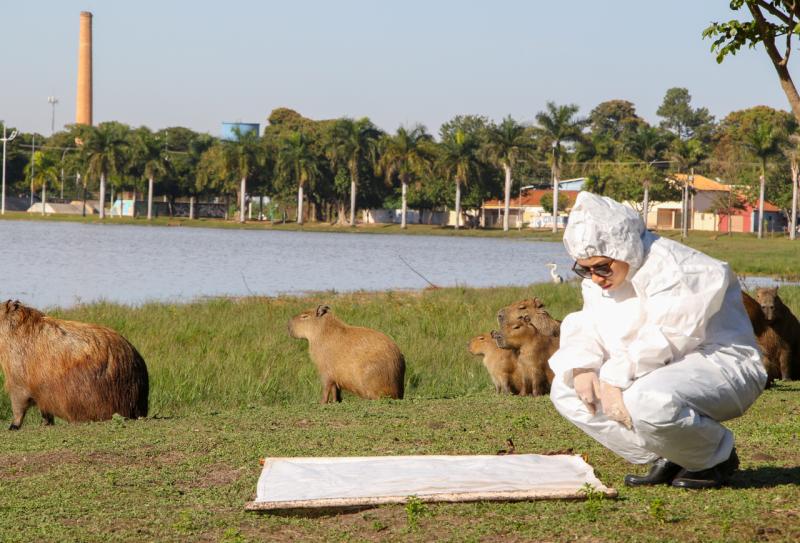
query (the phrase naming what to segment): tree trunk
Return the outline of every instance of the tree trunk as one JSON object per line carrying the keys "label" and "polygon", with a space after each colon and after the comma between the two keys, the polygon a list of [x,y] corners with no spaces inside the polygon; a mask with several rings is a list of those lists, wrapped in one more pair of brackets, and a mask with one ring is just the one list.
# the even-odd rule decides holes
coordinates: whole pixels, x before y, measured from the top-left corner
{"label": "tree trunk", "polygon": [[407,226],[406,222],[407,204],[407,182],[402,180],[402,193],[401,216],[401,228],[405,230]]}
{"label": "tree trunk", "polygon": [[357,185],[354,177],[351,181],[350,206],[350,227],[355,226],[356,201],[356,197]]}
{"label": "tree trunk", "polygon": [[558,175],[557,166],[554,159],[553,170],[553,221],[552,232],[557,234],[558,230],[558,211],[559,213],[558,204],[559,190]]}
{"label": "tree trunk", "polygon": [[510,166],[504,164],[503,167],[505,175],[504,202],[503,230],[507,232],[509,229],[509,215],[511,191],[512,177],[512,171]]}
{"label": "tree trunk", "polygon": [[800,176],[800,166],[798,163],[797,159],[793,159],[791,165],[792,187],[792,203],[790,225],[790,240],[796,240],[797,220],[798,196],[798,183]]}
{"label": "tree trunk", "polygon": [[759,205],[758,220],[758,238],[761,239],[763,235],[763,211],[764,205],[765,183],[765,168],[762,167],[762,174],[760,177]]}
{"label": "tree trunk", "polygon": [[194,209],[195,197],[191,195],[189,205],[189,219],[192,220],[194,219],[194,214],[195,210]]}
{"label": "tree trunk", "polygon": [[132,214],[132,218],[136,218],[136,208],[137,194],[135,188],[133,191]]}
{"label": "tree trunk", "polygon": [[455,229],[459,229],[460,225],[461,207],[461,191],[460,182],[457,181],[456,184],[455,207],[456,218],[455,223]]}
{"label": "tree trunk", "polygon": [[105,192],[106,190],[105,173],[101,173],[100,178],[100,187],[99,218],[104,220],[105,216]]}
{"label": "tree trunk", "polygon": [[147,214],[147,221],[152,220],[153,196],[154,180],[152,176],[149,176],[148,181],[148,191]]}
{"label": "tree trunk", "polygon": [[649,180],[645,180],[644,184],[643,205],[643,213],[642,211],[644,225],[646,230],[647,226],[647,221],[649,202]]}
{"label": "tree trunk", "polygon": [[43,182],[42,191],[42,198],[41,196],[42,203],[41,201],[42,207],[42,212],[41,212],[43,216],[45,215],[46,197],[46,182]]}
{"label": "tree trunk", "polygon": [[246,202],[246,177],[242,177],[240,187],[240,213],[239,222],[243,224],[246,220],[245,212]]}
{"label": "tree trunk", "polygon": [[298,187],[298,195],[297,218],[297,223],[302,226],[303,222],[303,187],[301,183]]}

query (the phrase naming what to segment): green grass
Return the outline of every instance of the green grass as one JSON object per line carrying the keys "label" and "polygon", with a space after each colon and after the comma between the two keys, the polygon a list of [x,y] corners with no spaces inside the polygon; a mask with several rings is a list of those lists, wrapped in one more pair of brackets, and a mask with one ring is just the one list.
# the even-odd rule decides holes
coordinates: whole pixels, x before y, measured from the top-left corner
{"label": "green grass", "polygon": [[[468,337],[493,328],[496,308],[529,294],[543,297],[556,318],[580,307],[580,294],[574,284],[491,289],[449,289],[396,293],[317,294],[300,298],[213,300],[185,305],[150,304],[139,308],[102,304],[57,311],[57,316],[106,324],[124,333],[142,352],[151,374],[151,415],[148,419],[42,427],[35,412],[18,433],[6,433],[0,443],[0,541],[258,541],[262,540],[361,541],[380,540],[505,541],[510,540],[613,541],[796,541],[800,536],[800,385],[781,383],[764,394],[745,416],[731,422],[743,466],[729,489],[691,493],[668,488],[626,489],[621,480],[630,467],[557,415],[548,398],[522,398],[496,395],[478,359],[465,351]],[[542,453],[569,448],[587,455],[602,480],[620,491],[619,500],[593,499],[577,502],[488,503],[411,507],[389,506],[357,512],[306,517],[245,513],[242,505],[253,497],[262,456],[316,456],[414,454],[494,454],[512,437],[519,452]],[[407,399],[366,402],[347,395],[342,404],[318,406],[319,386],[304,342],[287,337],[286,322],[292,314],[325,301],[346,322],[378,328],[393,336],[407,357]],[[800,312],[800,287],[784,287],[781,296],[795,312]],[[8,399],[3,395],[0,416],[9,420]]]}

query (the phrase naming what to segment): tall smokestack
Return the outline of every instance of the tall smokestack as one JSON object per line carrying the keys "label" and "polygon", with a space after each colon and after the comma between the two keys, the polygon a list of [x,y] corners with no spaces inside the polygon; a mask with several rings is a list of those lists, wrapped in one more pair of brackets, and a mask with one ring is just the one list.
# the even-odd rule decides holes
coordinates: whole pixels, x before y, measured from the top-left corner
{"label": "tall smokestack", "polygon": [[84,11],[80,13],[80,29],[79,44],[77,89],[76,112],[76,123],[81,124],[92,125],[92,92],[92,13]]}

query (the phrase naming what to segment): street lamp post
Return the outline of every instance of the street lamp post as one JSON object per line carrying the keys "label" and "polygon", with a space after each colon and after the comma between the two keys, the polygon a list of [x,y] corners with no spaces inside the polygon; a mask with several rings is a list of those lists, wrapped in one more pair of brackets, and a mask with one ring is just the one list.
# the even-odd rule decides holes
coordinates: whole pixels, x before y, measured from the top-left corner
{"label": "street lamp post", "polygon": [[52,108],[51,121],[51,136],[54,132],[54,125],[55,111],[55,107],[59,102],[59,100],[54,96],[49,96],[47,99],[48,103],[51,104]]}
{"label": "street lamp post", "polygon": [[12,141],[17,135],[17,130],[14,130],[10,136],[7,136],[6,131],[6,125],[3,120],[3,136],[2,140],[3,144],[2,165],[2,194],[0,206],[0,214],[5,215],[6,193],[6,146],[7,142]]}

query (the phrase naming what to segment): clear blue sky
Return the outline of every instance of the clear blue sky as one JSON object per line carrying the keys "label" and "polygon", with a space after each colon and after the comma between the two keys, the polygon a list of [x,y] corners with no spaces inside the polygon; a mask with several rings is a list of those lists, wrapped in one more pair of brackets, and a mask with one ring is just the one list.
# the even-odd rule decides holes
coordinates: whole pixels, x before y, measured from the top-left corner
{"label": "clear blue sky", "polygon": [[567,2],[511,0],[357,0],[277,1],[139,0],[132,2],[54,0],[0,1],[0,39],[0,118],[26,131],[50,132],[49,94],[57,96],[56,129],[74,120],[79,16],[82,9],[94,13],[94,121],[116,120],[155,129],[178,125],[219,135],[221,121],[264,122],[272,108],[286,106],[314,119],[369,116],[379,127],[392,132],[401,124],[423,122],[432,133],[456,114],[479,113],[498,120],[507,114],[529,123],[547,100],[580,105],[583,116],[601,101],[620,98],[635,102],[639,113],[652,123],[667,87],[688,87],[696,106],[705,106],[719,118],[734,110],[761,104],[789,109],[764,49],[747,50],[718,66],[700,34],[710,21],[731,18],[727,0],[575,0]]}

